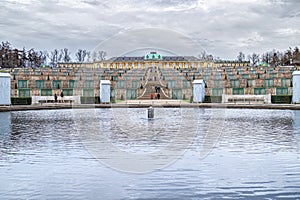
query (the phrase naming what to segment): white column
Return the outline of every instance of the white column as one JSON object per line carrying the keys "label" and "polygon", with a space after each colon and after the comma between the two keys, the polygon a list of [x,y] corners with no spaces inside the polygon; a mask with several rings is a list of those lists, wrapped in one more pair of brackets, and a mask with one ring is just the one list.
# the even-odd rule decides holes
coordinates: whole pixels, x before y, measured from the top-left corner
{"label": "white column", "polygon": [[300,71],[294,71],[293,74],[293,92],[292,103],[300,103]]}
{"label": "white column", "polygon": [[205,85],[203,80],[194,80],[193,83],[193,102],[197,103],[202,102],[200,103],[204,102],[205,94]]}
{"label": "white column", "polygon": [[11,105],[11,77],[9,73],[0,73],[0,105]]}
{"label": "white column", "polygon": [[103,103],[110,103],[110,81],[108,80],[101,80],[100,83],[100,102]]}

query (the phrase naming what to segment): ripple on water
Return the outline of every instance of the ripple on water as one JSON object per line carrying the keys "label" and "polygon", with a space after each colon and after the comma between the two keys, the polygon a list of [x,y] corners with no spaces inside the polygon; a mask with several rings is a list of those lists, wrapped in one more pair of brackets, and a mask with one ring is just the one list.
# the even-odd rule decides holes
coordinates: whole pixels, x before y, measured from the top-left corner
{"label": "ripple on water", "polygon": [[[155,109],[155,120],[147,120],[146,109],[127,109],[61,110],[12,112],[8,113],[0,113],[0,123],[1,127],[0,138],[0,199],[93,199],[97,198],[110,199],[151,199],[155,198],[186,199],[294,199],[300,198],[300,158],[299,154],[300,124],[300,111],[272,110],[222,109],[193,109],[179,108],[169,109],[161,108]],[[107,158],[103,157],[96,158],[91,155],[82,139],[93,139],[94,134],[100,134],[116,148],[134,155],[146,155],[157,152],[162,152],[172,144],[183,148],[183,154],[164,168],[148,173],[137,174],[121,172],[103,164]],[[163,153],[158,155],[157,159],[165,158],[169,156]],[[200,152],[205,148],[207,156],[201,156]],[[97,141],[99,145],[101,150],[101,141]],[[175,147],[170,150],[179,151]],[[175,136],[181,136],[179,141]]]}

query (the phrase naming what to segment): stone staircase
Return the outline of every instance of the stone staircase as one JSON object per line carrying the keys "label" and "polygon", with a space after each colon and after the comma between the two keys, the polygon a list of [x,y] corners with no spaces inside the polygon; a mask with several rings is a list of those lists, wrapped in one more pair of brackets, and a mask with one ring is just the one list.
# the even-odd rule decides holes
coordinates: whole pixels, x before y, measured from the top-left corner
{"label": "stone staircase", "polygon": [[154,98],[155,91],[155,86],[160,87],[160,99],[170,99],[169,97],[165,95],[163,91],[167,91],[168,89],[162,85],[161,84],[159,80],[159,77],[157,72],[156,69],[152,68],[149,68],[147,72],[147,77],[148,81],[147,82],[143,89],[143,95],[137,98],[140,100],[149,100],[151,93],[153,96],[153,100],[155,97]]}

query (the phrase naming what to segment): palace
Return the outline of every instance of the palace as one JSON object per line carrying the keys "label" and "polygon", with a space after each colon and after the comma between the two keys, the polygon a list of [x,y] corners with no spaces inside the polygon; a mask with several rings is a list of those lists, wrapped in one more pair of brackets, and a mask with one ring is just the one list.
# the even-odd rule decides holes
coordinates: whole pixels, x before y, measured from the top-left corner
{"label": "palace", "polygon": [[97,68],[120,69],[143,69],[154,66],[161,68],[187,69],[194,68],[208,68],[212,67],[212,68],[224,66],[235,67],[245,67],[250,66],[250,61],[216,61],[218,62],[211,61],[204,61],[197,58],[193,56],[163,56],[155,52],[151,52],[145,56],[137,57],[129,57],[125,56],[121,57],[114,57],[107,60],[92,62],[94,63],[58,63],[58,67],[73,68],[77,68],[81,67],[88,68]]}
{"label": "palace", "polygon": [[141,100],[146,99],[150,99],[151,95],[155,93],[155,88],[159,87],[161,92],[161,99],[174,99],[193,100],[193,84],[194,80],[203,80],[205,96],[205,102],[222,102],[222,95],[268,95],[272,97],[272,102],[290,103],[293,91],[292,74],[294,71],[299,70],[296,66],[251,66],[249,62],[227,61],[221,61],[217,62],[209,61],[204,61],[192,56],[163,56],[155,52],[152,52],[144,56],[136,57],[115,57],[108,60],[98,61],[91,63],[58,63],[57,68],[19,68],[11,69],[11,95],[13,104],[31,103],[32,99],[53,99],[54,94],[59,94],[63,92],[65,96],[71,99],[75,98],[81,103],[100,103],[100,85],[102,80],[110,81],[110,95],[111,101],[136,99]]}

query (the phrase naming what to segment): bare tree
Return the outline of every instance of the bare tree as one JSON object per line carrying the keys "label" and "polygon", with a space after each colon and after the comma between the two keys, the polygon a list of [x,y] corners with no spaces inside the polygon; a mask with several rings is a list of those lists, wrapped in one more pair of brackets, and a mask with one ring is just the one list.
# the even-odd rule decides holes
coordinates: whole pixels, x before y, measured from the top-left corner
{"label": "bare tree", "polygon": [[36,68],[41,66],[43,62],[43,53],[42,51],[38,51],[40,52],[33,50],[35,49],[31,49],[28,51],[28,55],[29,67]]}
{"label": "bare tree", "polygon": [[253,66],[257,66],[258,62],[259,64],[260,59],[259,58],[259,54],[253,53],[250,55],[248,55],[248,60],[249,58],[250,62]]}
{"label": "bare tree", "polygon": [[212,60],[217,61],[221,61],[222,59],[218,56],[216,56],[212,58],[214,59]]}
{"label": "bare tree", "polygon": [[237,59],[240,63],[241,62],[245,60],[245,54],[243,52],[239,52],[238,57],[237,55]]}
{"label": "bare tree", "polygon": [[69,49],[65,48],[63,49],[61,49],[61,58],[62,56],[61,60],[66,63],[71,61],[71,59]]}
{"label": "bare tree", "polygon": [[48,52],[46,51],[40,51],[42,62],[44,65],[47,63],[47,58]]}
{"label": "bare tree", "polygon": [[10,56],[9,55],[11,51],[11,45],[7,40],[6,42],[2,42],[0,50],[0,66],[4,68],[8,68],[10,67],[9,58]]}
{"label": "bare tree", "polygon": [[49,53],[51,54],[48,54],[48,58],[50,59],[50,66],[52,67],[56,67],[57,65],[59,53],[59,50],[58,49],[54,49],[54,50]]}
{"label": "bare tree", "polygon": [[206,60],[209,61],[213,61],[214,60],[214,56],[210,54],[206,56]]}
{"label": "bare tree", "polygon": [[285,50],[282,60],[282,64],[284,65],[288,65],[292,64],[293,54],[293,50],[292,52],[291,46],[286,52]]}
{"label": "bare tree", "polygon": [[97,52],[94,51],[92,54],[92,59],[94,63],[97,59]]}
{"label": "bare tree", "polygon": [[207,52],[203,51],[198,55],[199,59],[204,60],[206,60],[206,53]]}
{"label": "bare tree", "polygon": [[300,62],[300,52],[298,47],[295,47],[294,51],[293,52],[293,64],[298,64],[299,66]]}
{"label": "bare tree", "polygon": [[78,49],[77,53],[76,54],[76,58],[78,62],[84,62],[85,58],[87,54],[87,51],[86,50]]}
{"label": "bare tree", "polygon": [[262,58],[261,57],[262,61],[263,62],[270,64],[271,64],[272,58],[272,52],[267,52],[261,55],[263,56],[261,56]]}
{"label": "bare tree", "polygon": [[203,60],[204,61],[213,61],[214,60],[214,56],[212,54],[208,54],[204,51],[202,52],[198,55],[199,59]]}
{"label": "bare tree", "polygon": [[104,51],[98,51],[98,60],[101,61],[105,60],[105,59],[107,55],[108,54]]}
{"label": "bare tree", "polygon": [[278,66],[280,63],[280,59],[279,58],[278,51],[277,53],[274,49],[271,59],[271,63],[270,61],[271,66]]}
{"label": "bare tree", "polygon": [[27,65],[27,62],[28,58],[27,57],[27,53],[25,48],[24,46],[22,51],[20,51],[20,67],[24,67],[24,69]]}
{"label": "bare tree", "polygon": [[89,51],[86,52],[86,58],[87,56],[86,62],[92,62],[91,56],[91,52]]}

